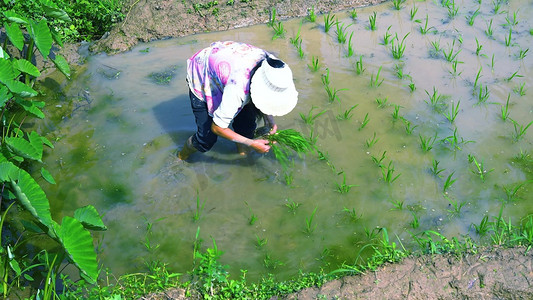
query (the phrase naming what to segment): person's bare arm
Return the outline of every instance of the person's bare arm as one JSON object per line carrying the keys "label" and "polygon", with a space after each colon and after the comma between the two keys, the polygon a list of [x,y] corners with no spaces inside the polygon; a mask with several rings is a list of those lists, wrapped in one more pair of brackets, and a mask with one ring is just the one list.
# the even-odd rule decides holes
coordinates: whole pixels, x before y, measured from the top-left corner
{"label": "person's bare arm", "polygon": [[243,144],[249,146],[259,153],[265,153],[269,151],[270,147],[268,140],[260,139],[250,139],[243,136],[235,132],[229,128],[223,128],[217,125],[213,122],[211,126],[211,131],[217,135],[237,143]]}

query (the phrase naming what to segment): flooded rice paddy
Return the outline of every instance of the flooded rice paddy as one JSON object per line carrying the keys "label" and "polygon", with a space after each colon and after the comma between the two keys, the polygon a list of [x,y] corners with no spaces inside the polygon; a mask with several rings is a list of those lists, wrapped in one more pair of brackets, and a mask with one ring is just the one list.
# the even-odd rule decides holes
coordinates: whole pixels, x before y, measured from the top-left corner
{"label": "flooded rice paddy", "polygon": [[[143,44],[126,53],[113,56],[100,55],[88,57],[87,69],[61,87],[61,92],[48,101],[46,122],[37,125],[56,146],[44,159],[59,185],[45,186],[56,220],[82,206],[92,204],[100,211],[109,230],[98,237],[100,261],[115,274],[140,270],[145,260],[158,259],[169,264],[172,271],[183,272],[192,269],[194,244],[204,249],[215,244],[224,254],[221,259],[235,276],[245,269],[251,279],[271,272],[283,279],[303,271],[331,270],[357,259],[362,246],[371,243],[379,228],[387,228],[390,236],[401,240],[406,248],[415,248],[411,235],[431,229],[450,237],[469,235],[478,240],[473,224],[479,224],[484,215],[497,216],[503,204],[503,215],[518,222],[533,211],[532,175],[533,107],[533,55],[528,49],[533,43],[531,16],[533,11],[532,1],[489,2],[461,1],[452,2],[406,1],[398,11],[391,3],[358,9],[355,20],[349,11],[317,16],[315,23],[301,18],[281,21],[286,36],[274,39],[274,28],[263,25]],[[188,163],[179,162],[174,153],[195,130],[185,79],[186,58],[216,40],[244,41],[272,52],[292,66],[300,101],[292,113],[276,119],[280,128],[295,128],[316,142],[317,151],[294,159],[294,166],[285,172],[271,154],[240,157],[231,142],[221,139],[209,153],[193,155]],[[338,20],[338,24],[325,33],[325,19]],[[319,65],[314,72],[313,61]]]}

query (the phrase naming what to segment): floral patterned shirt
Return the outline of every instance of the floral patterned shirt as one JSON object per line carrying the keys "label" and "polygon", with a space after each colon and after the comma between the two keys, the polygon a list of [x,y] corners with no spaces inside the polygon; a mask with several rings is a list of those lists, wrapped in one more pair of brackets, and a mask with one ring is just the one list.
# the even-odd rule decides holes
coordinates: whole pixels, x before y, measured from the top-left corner
{"label": "floral patterned shirt", "polygon": [[206,101],[209,115],[213,117],[213,122],[220,127],[227,128],[238,113],[250,100],[250,78],[252,69],[261,61],[266,57],[266,51],[248,44],[230,41],[223,42],[214,42],[208,47],[199,51],[187,60],[187,81],[190,89],[195,96],[204,101]]}

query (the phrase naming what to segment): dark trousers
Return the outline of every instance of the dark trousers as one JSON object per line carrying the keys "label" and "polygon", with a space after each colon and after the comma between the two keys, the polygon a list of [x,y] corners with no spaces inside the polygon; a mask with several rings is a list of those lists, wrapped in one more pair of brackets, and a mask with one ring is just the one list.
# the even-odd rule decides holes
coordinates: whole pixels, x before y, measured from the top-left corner
{"label": "dark trousers", "polygon": [[[197,125],[197,132],[192,137],[192,144],[198,151],[203,152],[209,151],[217,141],[218,136],[211,131],[211,126],[213,122],[213,118],[208,114],[207,103],[199,99],[189,90],[189,94],[191,102],[191,106]],[[234,118],[231,125],[236,133],[248,138],[253,139],[255,130],[257,125],[256,121],[257,115],[256,108],[251,104],[249,104],[244,106],[238,114]]]}

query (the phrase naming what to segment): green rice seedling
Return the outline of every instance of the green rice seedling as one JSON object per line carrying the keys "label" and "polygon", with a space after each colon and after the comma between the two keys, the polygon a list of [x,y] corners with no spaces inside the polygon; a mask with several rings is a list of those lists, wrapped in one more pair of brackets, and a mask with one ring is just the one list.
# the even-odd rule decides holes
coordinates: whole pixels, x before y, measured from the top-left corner
{"label": "green rice seedling", "polygon": [[468,25],[473,26],[474,24],[475,18],[479,15],[480,11],[479,13],[480,8],[479,8],[475,11],[471,14],[472,15],[466,16],[466,18]]}
{"label": "green rice seedling", "polygon": [[309,217],[306,217],[305,224],[304,233],[306,233],[308,235],[312,234],[316,228],[317,225],[312,223],[318,207],[317,205]]}
{"label": "green rice seedling", "polygon": [[510,95],[509,93],[507,99],[506,104],[501,106],[501,113],[500,115],[502,120],[505,121],[506,121],[509,116],[509,107]]}
{"label": "green rice seedling", "polygon": [[199,220],[201,216],[201,212],[202,212],[205,205],[205,201],[201,203],[200,204],[200,199],[198,191],[197,190],[196,205],[196,210],[193,216],[193,221],[195,222]]}
{"label": "green rice seedling", "polygon": [[274,24],[273,23],[272,27],[274,30],[274,35],[272,39],[282,38],[286,35],[285,34],[286,31],[282,22],[278,22]]}
{"label": "green rice seedling", "polygon": [[374,77],[374,73],[372,73],[370,81],[370,86],[373,87],[378,87],[383,83],[384,79],[383,78],[380,82],[379,78],[382,67],[381,65],[378,70],[375,79]]}
{"label": "green rice seedling", "polygon": [[346,25],[343,23],[337,21],[336,24],[336,31],[337,39],[340,44],[345,44],[347,40],[347,28],[353,24]]}
{"label": "green rice seedling", "polygon": [[449,206],[450,208],[446,210],[453,216],[459,216],[463,207],[466,203],[464,202],[459,203],[458,201],[449,197],[445,195],[445,199],[446,197],[450,204]]}
{"label": "green rice seedling", "polygon": [[395,170],[394,165],[392,161],[391,160],[387,166],[388,167],[382,166],[380,167],[382,172],[382,179],[387,183],[392,183],[398,179],[401,174],[401,173],[394,176]]}
{"label": "green rice seedling", "polygon": [[517,18],[518,11],[514,11],[516,12],[513,12],[513,16],[511,19],[508,13],[506,17],[506,19],[505,17],[507,23],[504,26],[512,27],[518,24],[518,16]]}
{"label": "green rice seedling", "polygon": [[336,21],[336,16],[329,13],[326,15],[324,15],[324,29],[326,33],[330,31],[331,27],[332,27],[338,23],[337,19]]}
{"label": "green rice seedling", "polygon": [[386,152],[388,151],[384,151],[381,156],[382,157],[378,158],[372,155],[371,156],[372,161],[379,167],[383,166],[382,165],[383,160],[386,158]]}
{"label": "green rice seedling", "polygon": [[488,88],[488,86],[486,86],[485,85],[484,90],[482,85],[480,85],[479,90],[478,96],[478,100],[477,104],[485,104],[488,99],[490,95],[490,91]]}
{"label": "green rice seedling", "polygon": [[519,78],[524,76],[519,74],[518,73],[519,70],[518,70],[514,72],[510,77],[506,78],[506,81],[510,82],[511,81],[516,77]]}
{"label": "green rice seedling", "polygon": [[447,5],[446,6],[448,11],[448,15],[449,19],[453,19],[457,16],[458,12],[458,8],[456,5],[455,1],[447,1]]}
{"label": "green rice seedling", "polygon": [[522,49],[520,49],[519,54],[518,53],[517,58],[522,60],[523,59],[526,57],[527,53],[529,50],[529,48],[528,48],[524,50]]}
{"label": "green rice seedling", "polygon": [[293,200],[289,198],[287,199],[287,203],[285,203],[285,206],[290,210],[288,211],[294,215],[296,214],[296,210],[301,206],[301,204],[296,202]]}
{"label": "green rice seedling", "polygon": [[358,16],[357,11],[355,8],[350,11],[350,16],[352,20],[356,20]]}
{"label": "green rice seedling", "polygon": [[415,2],[413,2],[413,8],[411,8],[410,13],[410,19],[411,21],[415,21],[415,17],[418,11],[418,9],[415,5]]}
{"label": "green rice seedling", "polygon": [[403,210],[404,205],[404,201],[400,200],[393,200],[389,201],[393,204],[393,208],[390,210],[396,210],[400,211]]}
{"label": "green rice seedling", "polygon": [[348,217],[351,222],[356,222],[362,218],[362,214],[357,214],[357,213],[355,209],[356,208],[352,208],[351,210],[345,207],[344,206],[343,212],[345,212],[346,213]]}
{"label": "green rice seedling", "polygon": [[294,180],[294,175],[292,170],[290,171],[284,171],[283,174],[285,182],[285,183],[287,186],[291,186],[293,184]]}
{"label": "green rice seedling", "polygon": [[270,270],[274,270],[280,266],[284,265],[282,261],[274,259],[273,259],[269,253],[267,253],[266,252],[265,257],[263,260],[263,264],[265,267],[266,268]]}
{"label": "green rice seedling", "polygon": [[391,35],[393,34],[389,33],[389,31],[392,26],[392,25],[388,27],[383,37],[383,41],[382,45],[388,45],[390,42],[390,38],[393,36]]}
{"label": "green rice seedling", "polygon": [[461,75],[462,73],[462,71],[459,72],[457,68],[457,65],[462,62],[456,60],[452,62],[452,70],[448,72],[453,76],[451,77],[456,77]]}
{"label": "green rice seedling", "polygon": [[392,0],[393,7],[397,10],[401,10],[402,8],[402,4],[406,1],[404,0]]}
{"label": "green rice seedling", "polygon": [[324,86],[329,86],[330,82],[330,77],[329,79],[330,73],[329,68],[326,68],[326,73],[321,75],[321,80]]}
{"label": "green rice seedling", "polygon": [[460,141],[459,138],[457,134],[457,128],[455,128],[453,134],[441,140],[442,143],[448,143],[453,150],[461,150],[461,149],[460,145],[470,143],[474,141],[470,141],[466,140],[466,142],[462,137]]}
{"label": "green rice seedling", "polygon": [[[403,57],[406,45],[405,44],[405,40],[409,34],[410,33],[407,33],[400,42],[398,37],[396,33],[396,38],[391,41],[391,49],[393,58],[397,59],[401,59]],[[395,42],[396,40],[397,44]]]}
{"label": "green rice seedling", "polygon": [[421,34],[425,35],[431,31],[435,31],[435,28],[432,26],[428,27],[428,23],[429,17],[430,16],[426,15],[425,24],[424,22],[424,27],[420,26],[419,27]]}
{"label": "green rice seedling", "polygon": [[376,100],[375,100],[378,105],[378,108],[385,108],[383,107],[387,106],[388,99],[386,98],[376,98]]}
{"label": "green rice seedling", "polygon": [[410,90],[410,92],[414,92],[416,89],[416,85],[412,82],[408,84],[408,86]]}
{"label": "green rice seedling", "polygon": [[366,140],[366,144],[367,148],[370,148],[374,145],[379,141],[379,138],[376,137],[376,132],[374,132],[372,138]]}
{"label": "green rice seedling", "polygon": [[340,89],[333,88],[333,89],[328,85],[324,87],[328,95],[328,100],[330,104],[336,100],[340,102],[338,95],[338,92],[345,90],[347,90],[346,88]]}
{"label": "green rice seedling", "polygon": [[440,38],[439,40],[435,40],[430,43],[432,47],[431,49],[430,47],[429,53],[430,57],[434,58],[438,58],[442,50],[440,43]]}
{"label": "green rice seedling", "polygon": [[448,52],[446,52],[443,48],[442,52],[445,58],[448,62],[452,62],[452,61],[456,60],[457,55],[461,52],[461,49],[457,49],[459,50],[455,52],[454,50],[455,44],[455,40],[453,40],[452,44]]}
{"label": "green rice seedling", "polygon": [[481,51],[483,47],[484,46],[480,44],[477,38],[477,37],[475,38],[476,42],[476,54],[478,57],[481,53]]}
{"label": "green rice seedling", "polygon": [[526,93],[527,89],[525,87],[525,83],[526,82],[522,83],[517,86],[513,89],[514,92],[520,96],[524,96]]}
{"label": "green rice seedling", "polygon": [[268,241],[267,238],[260,238],[257,234],[255,235],[256,239],[256,247],[257,249],[261,249],[266,245]]}
{"label": "green rice seedling", "polygon": [[357,185],[346,184],[346,175],[343,170],[336,175],[341,175],[341,173],[343,177],[343,181],[340,183],[335,183],[336,187],[336,191],[340,193],[340,194],[344,194],[348,193],[351,189],[353,187],[357,186]]}
{"label": "green rice seedling", "polygon": [[473,87],[475,91],[477,89],[477,85],[479,81],[479,79],[483,76],[481,75],[482,69],[481,65],[476,75]]}
{"label": "green rice seedling", "polygon": [[302,43],[301,35],[301,31],[302,23],[301,21],[297,32],[295,36],[290,38],[290,43],[294,46],[298,48],[299,45],[301,48],[301,41]]}
{"label": "green rice seedling", "polygon": [[310,22],[315,22],[317,17],[314,6],[310,7],[312,8],[309,8],[307,13],[306,20],[308,20]]}
{"label": "green rice seedling", "polygon": [[415,212],[411,212],[412,216],[413,216],[413,220],[409,223],[412,228],[415,229],[419,228],[420,224],[419,222],[419,218]]}
{"label": "green rice seedling", "polygon": [[479,225],[472,223],[473,228],[474,226],[475,231],[478,235],[483,236],[488,232],[489,228],[489,222],[488,215],[484,215],[484,216],[480,222]]}
{"label": "green rice seedling", "polygon": [[369,28],[373,31],[375,31],[377,29],[376,25],[377,13],[375,12],[373,12],[373,14],[369,16],[369,26],[370,26]]}
{"label": "green rice seedling", "polygon": [[382,228],[380,227],[376,227],[371,230],[365,226],[364,227],[365,235],[369,241],[375,239],[382,230]]}
{"label": "green rice seedling", "polygon": [[354,54],[354,50],[352,42],[352,40],[354,32],[351,32],[348,42],[348,47],[346,56],[348,57],[352,57]]}
{"label": "green rice seedling", "polygon": [[530,122],[526,125],[522,125],[512,119],[510,119],[512,122],[514,127],[514,131],[512,135],[513,141],[517,142],[524,137],[525,134],[527,130],[533,123],[533,121]]}
{"label": "green rice seedling", "polygon": [[452,186],[457,179],[454,179],[452,178],[455,172],[451,172],[453,173],[449,174],[443,186],[443,193],[446,194],[448,189]]}
{"label": "green rice seedling", "polygon": [[501,7],[503,1],[497,0],[492,2],[493,4],[493,12],[495,15],[498,14],[499,11]]}
{"label": "green rice seedling", "polygon": [[351,119],[353,115],[352,116],[352,111],[359,105],[357,104],[354,105],[350,107],[350,108],[346,110],[342,113],[339,114],[335,117],[339,120],[347,120]]}
{"label": "green rice seedling", "polygon": [[366,69],[364,67],[363,62],[363,58],[361,54],[359,57],[359,58],[358,62],[357,60],[355,65],[356,67],[356,73],[359,75],[363,73]]}
{"label": "green rice seedling", "polygon": [[400,118],[399,114],[399,110],[401,106],[395,104],[394,107],[394,109],[392,113],[392,117],[394,121],[398,120]]}
{"label": "green rice seedling", "polygon": [[369,115],[367,112],[359,128],[359,130],[361,130],[367,125],[370,120],[369,116],[367,115]]}
{"label": "green rice seedling", "polygon": [[302,113],[300,113],[300,117],[301,117],[305,124],[312,125],[313,125],[316,119],[320,116],[326,112],[326,110],[325,109],[315,114],[313,114],[313,110],[318,107],[312,106],[308,113],[306,115]]}
{"label": "green rice seedling", "polygon": [[298,44],[297,45],[297,51],[300,58],[303,59],[305,55],[305,52],[303,51],[302,44],[302,40],[299,40]]}
{"label": "green rice seedling", "polygon": [[493,22],[493,19],[491,19],[487,24],[487,30],[486,28],[485,32],[487,36],[487,37],[492,38],[493,36],[493,30],[492,26]]}
{"label": "green rice seedling", "polygon": [[270,18],[268,22],[267,21],[267,25],[273,28],[276,23],[276,10],[274,6],[271,10]]}
{"label": "green rice seedling", "polygon": [[318,71],[320,68],[319,58],[315,56],[312,56],[311,63],[312,64],[308,64],[309,69],[314,72]]}
{"label": "green rice seedling", "polygon": [[495,54],[493,54],[491,59],[491,63],[490,67],[491,65],[491,69],[494,73],[495,59]]}
{"label": "green rice seedling", "polygon": [[299,154],[303,154],[313,149],[313,145],[306,139],[297,131],[293,129],[286,129],[282,130],[278,130],[275,134],[267,135],[265,138],[270,141],[271,148],[276,158],[285,169],[288,165],[289,161],[289,157],[291,150]]}
{"label": "green rice seedling", "polygon": [[245,205],[249,208],[250,216],[248,220],[248,224],[251,225],[252,225],[257,221],[257,217],[253,212],[251,208],[245,200]]}
{"label": "green rice seedling", "polygon": [[433,175],[437,177],[440,177],[440,173],[441,173],[447,169],[440,169],[439,166],[440,162],[435,159],[433,159],[432,164],[432,166],[430,170]]}
{"label": "green rice seedling", "polygon": [[308,142],[311,147],[315,147],[316,144],[318,139],[318,134],[315,134],[315,132],[313,128],[311,128],[309,137],[307,139]]}
{"label": "green rice seedling", "polygon": [[518,199],[518,191],[524,186],[529,183],[533,182],[532,180],[529,180],[524,182],[508,186],[502,186],[503,189],[506,195],[506,199],[504,199],[508,202],[513,202]]}
{"label": "green rice seedling", "polygon": [[396,64],[394,67],[395,72],[396,70],[396,75],[399,79],[403,79],[407,77],[407,78],[411,78],[411,76],[407,74],[404,74],[403,70],[404,64],[402,63],[400,64]]}
{"label": "green rice seedling", "polygon": [[420,144],[422,150],[426,152],[429,152],[433,147],[437,139],[437,133],[435,133],[434,137],[426,137],[419,134]]}
{"label": "green rice seedling", "polygon": [[489,173],[493,171],[494,169],[489,170],[485,169],[483,161],[480,162],[480,164],[474,156],[471,156],[472,160],[473,164],[474,162],[475,169],[470,171],[474,174],[478,176],[479,176],[483,183],[484,182],[485,182],[486,177]]}
{"label": "green rice seedling", "polygon": [[460,101],[459,100],[455,106],[454,107],[453,103],[452,103],[450,112],[448,112],[444,113],[445,117],[447,118],[450,123],[453,123],[455,120],[458,114],[459,110]]}
{"label": "green rice seedling", "polygon": [[435,111],[439,112],[443,111],[446,107],[446,103],[443,101],[445,97],[444,95],[439,95],[438,91],[436,87],[433,87],[433,92],[431,95],[426,89],[425,91],[429,98],[429,101],[424,101],[429,104]]}
{"label": "green rice seedling", "polygon": [[414,125],[408,120],[407,119],[403,119],[405,127],[405,131],[407,135],[411,135],[416,127],[418,127],[418,125]]}
{"label": "green rice seedling", "polygon": [[507,47],[511,46],[512,40],[512,27],[509,28],[509,32],[508,34],[505,38],[505,44]]}

